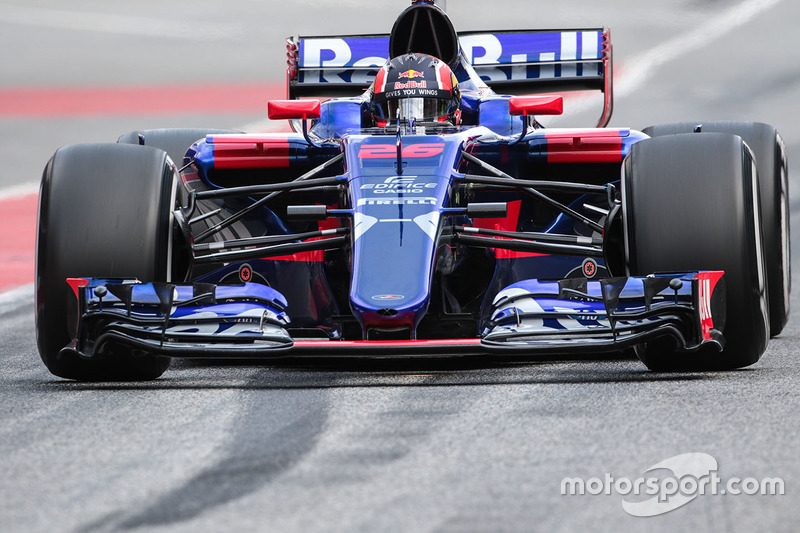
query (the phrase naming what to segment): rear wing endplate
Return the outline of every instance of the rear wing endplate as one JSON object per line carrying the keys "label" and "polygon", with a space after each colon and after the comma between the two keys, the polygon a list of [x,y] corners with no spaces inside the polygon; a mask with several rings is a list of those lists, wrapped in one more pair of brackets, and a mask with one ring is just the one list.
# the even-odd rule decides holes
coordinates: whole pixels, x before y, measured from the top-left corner
{"label": "rear wing endplate", "polygon": [[[604,107],[600,122],[601,128],[609,122],[613,108],[612,73],[612,49],[610,33],[606,28],[563,30],[531,30],[459,33],[462,65],[467,72],[458,73],[460,79],[471,70],[494,91],[503,94],[528,94],[584,90],[596,90],[604,93]],[[310,97],[358,96],[370,86],[379,68],[388,61],[389,35],[362,35],[333,37],[300,37],[287,39],[287,92],[290,99]]]}

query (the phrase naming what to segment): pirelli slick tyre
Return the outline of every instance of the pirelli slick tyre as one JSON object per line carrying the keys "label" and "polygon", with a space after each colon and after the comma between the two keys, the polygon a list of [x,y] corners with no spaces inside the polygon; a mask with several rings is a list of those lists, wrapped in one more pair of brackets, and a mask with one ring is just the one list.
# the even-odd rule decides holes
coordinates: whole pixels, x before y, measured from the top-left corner
{"label": "pirelli slick tyre", "polygon": [[74,298],[65,280],[70,277],[133,277],[150,281],[168,281],[172,240],[172,209],[178,180],[175,167],[162,149],[116,144],[83,144],[63,147],[54,154],[45,168],[40,191],[37,242],[36,287],[36,332],[40,356],[52,374],[64,378],[85,381],[154,380],[168,368],[169,359],[114,348],[90,359],[60,353],[70,340],[75,321],[73,302]]}
{"label": "pirelli slick tyre", "polygon": [[764,242],[770,321],[770,335],[775,336],[781,333],[788,320],[790,310],[791,268],[788,174],[788,163],[784,144],[777,130],[768,124],[747,122],[686,122],[652,126],[643,131],[652,137],[692,132],[699,127],[702,133],[726,133],[740,136],[751,149],[756,159],[760,197],[760,208]]}
{"label": "pirelli slick tyre", "polygon": [[681,272],[703,270],[724,270],[726,287],[725,322],[722,332],[726,342],[721,352],[712,346],[690,353],[675,352],[676,345],[667,339],[653,341],[637,348],[637,355],[650,369],[659,371],[722,370],[744,367],[755,363],[765,351],[769,337],[769,320],[755,163],[750,150],[740,137],[728,134],[709,133],[672,135],[645,140],[635,145],[624,162],[622,179],[624,239],[628,269],[631,275],[645,275],[658,272]]}
{"label": "pirelli slick tyre", "polygon": [[123,144],[143,145],[161,149],[166,152],[178,167],[182,166],[187,149],[195,142],[204,138],[209,134],[236,134],[241,132],[232,130],[218,129],[176,128],[167,128],[163,129],[155,129],[134,131],[121,135],[116,142]]}

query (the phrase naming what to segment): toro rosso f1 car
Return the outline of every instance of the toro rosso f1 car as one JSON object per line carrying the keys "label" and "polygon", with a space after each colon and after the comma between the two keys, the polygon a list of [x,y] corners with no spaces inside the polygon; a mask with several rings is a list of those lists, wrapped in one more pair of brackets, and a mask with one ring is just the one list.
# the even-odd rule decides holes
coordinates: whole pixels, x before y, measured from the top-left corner
{"label": "toro rosso f1 car", "polygon": [[[219,130],[174,129],[131,132],[114,143],[73,145],[59,149],[45,167],[40,196],[36,297],[38,346],[42,358],[53,375],[80,380],[151,379],[162,375],[172,358],[270,358],[290,356],[522,356],[632,350],[653,370],[728,369],[754,364],[788,320],[790,283],[787,163],[784,145],[774,127],[757,123],[695,121],[635,129],[607,127],[612,113],[612,49],[609,31],[601,28],[457,33],[444,10],[430,1],[417,1],[400,14],[389,35],[289,38],[286,100],[268,102],[269,118],[289,121],[293,133],[250,134]],[[537,117],[563,113],[562,90],[597,90],[603,93],[603,112],[595,129],[544,128]]]}

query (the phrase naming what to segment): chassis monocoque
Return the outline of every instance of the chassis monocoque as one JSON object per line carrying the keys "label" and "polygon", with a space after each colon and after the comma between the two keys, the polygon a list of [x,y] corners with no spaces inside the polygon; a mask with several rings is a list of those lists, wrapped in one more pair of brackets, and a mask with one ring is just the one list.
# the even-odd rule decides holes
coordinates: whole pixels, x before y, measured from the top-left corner
{"label": "chassis monocoque", "polygon": [[[417,1],[400,15],[390,34],[330,38],[302,37],[288,40],[287,100],[269,102],[270,118],[290,120],[294,133],[249,134],[219,130],[147,130],[123,135],[116,144],[70,145],[58,150],[45,168],[40,199],[37,253],[37,332],[40,355],[53,374],[71,379],[152,379],[163,373],[172,357],[263,358],[305,355],[385,356],[488,354],[523,356],[632,349],[651,370],[734,369],[754,363],[787,322],[789,303],[788,194],[786,153],[776,129],[764,124],[686,122],[637,130],[607,127],[612,112],[611,43],[607,29],[456,33],[446,14],[431,2]],[[462,95],[462,125],[371,127],[367,105],[375,71],[386,59],[408,52],[428,53],[448,62],[457,76]],[[605,106],[597,128],[579,129],[544,128],[534,116],[561,113],[562,101],[553,91],[602,90]]]}

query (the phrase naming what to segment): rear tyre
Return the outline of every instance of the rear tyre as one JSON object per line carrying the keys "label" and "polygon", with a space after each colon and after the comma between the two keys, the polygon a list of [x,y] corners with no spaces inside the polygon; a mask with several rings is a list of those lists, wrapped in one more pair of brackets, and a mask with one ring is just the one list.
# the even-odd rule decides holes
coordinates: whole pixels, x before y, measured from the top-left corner
{"label": "rear tyre", "polygon": [[144,145],[164,150],[179,167],[183,166],[184,157],[189,147],[195,142],[204,138],[209,134],[237,134],[242,132],[232,130],[218,129],[176,128],[169,128],[165,129],[154,129],[129,132],[120,136],[116,142],[123,144]]}
{"label": "rear tyre", "polygon": [[757,163],[762,227],[763,231],[770,321],[770,337],[781,333],[788,320],[790,310],[791,266],[788,176],[788,164],[784,144],[777,130],[768,124],[744,122],[690,122],[660,125],[647,128],[643,132],[653,137],[693,132],[700,123],[702,133],[726,133],[740,136],[752,150]]}
{"label": "rear tyre", "polygon": [[721,353],[711,346],[692,353],[677,353],[672,343],[660,341],[647,343],[637,349],[637,355],[652,370],[666,371],[735,369],[756,363],[765,349],[770,335],[755,165],[750,151],[739,136],[709,133],[673,135],[646,140],[636,144],[625,161],[622,180],[626,255],[630,274],[641,276],[659,272],[682,272],[702,270],[725,270],[726,288],[725,325],[723,331],[727,345]]}
{"label": "rear tyre", "polygon": [[133,277],[148,281],[168,281],[172,240],[172,210],[177,182],[177,171],[163,150],[114,144],[84,144],[63,147],[56,152],[46,166],[41,184],[37,241],[36,290],[36,331],[40,356],[50,372],[59,377],[84,381],[148,380],[159,377],[169,366],[168,358],[137,353],[118,347],[91,359],[59,353],[70,341],[68,317],[75,299],[65,281],[69,277]]}

